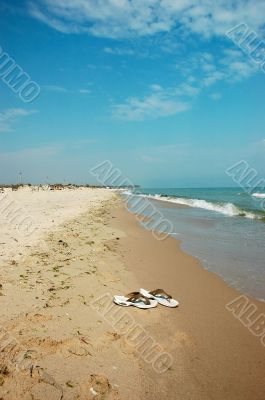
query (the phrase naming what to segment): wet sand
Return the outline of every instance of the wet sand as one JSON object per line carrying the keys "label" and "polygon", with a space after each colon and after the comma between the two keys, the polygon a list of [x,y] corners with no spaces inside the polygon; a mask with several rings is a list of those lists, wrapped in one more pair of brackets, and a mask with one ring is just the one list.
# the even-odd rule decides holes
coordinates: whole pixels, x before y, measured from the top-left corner
{"label": "wet sand", "polygon": [[[180,301],[180,307],[176,309],[170,309],[161,306],[156,310],[159,314],[159,320],[151,329],[152,334],[163,342],[164,348],[172,354],[174,359],[173,368],[174,373],[170,373],[154,378],[156,383],[153,395],[156,393],[158,397],[168,399],[230,399],[251,400],[264,399],[265,393],[264,373],[265,369],[265,341],[262,345],[260,338],[254,335],[241,321],[247,325],[265,312],[265,304],[248,297],[250,307],[241,320],[236,319],[231,310],[227,309],[225,305],[242,295],[235,290],[227,286],[217,275],[203,269],[198,260],[181,251],[179,242],[171,237],[161,241],[156,240],[151,233],[140,227],[134,216],[123,209],[118,209],[115,215],[114,226],[126,233],[126,237],[122,238],[119,249],[129,270],[133,272],[142,286],[148,289],[163,288],[175,298]],[[256,312],[251,316],[255,306]]]}

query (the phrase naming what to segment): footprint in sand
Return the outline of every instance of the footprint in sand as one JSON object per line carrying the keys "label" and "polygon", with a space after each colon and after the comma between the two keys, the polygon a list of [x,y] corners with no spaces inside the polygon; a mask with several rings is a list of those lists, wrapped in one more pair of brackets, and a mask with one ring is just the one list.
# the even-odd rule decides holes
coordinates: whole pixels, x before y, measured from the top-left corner
{"label": "footprint in sand", "polygon": [[98,400],[121,400],[117,390],[113,389],[109,381],[105,376],[102,375],[92,374],[87,381],[83,381],[79,386],[79,399],[82,400],[93,400],[91,399]]}

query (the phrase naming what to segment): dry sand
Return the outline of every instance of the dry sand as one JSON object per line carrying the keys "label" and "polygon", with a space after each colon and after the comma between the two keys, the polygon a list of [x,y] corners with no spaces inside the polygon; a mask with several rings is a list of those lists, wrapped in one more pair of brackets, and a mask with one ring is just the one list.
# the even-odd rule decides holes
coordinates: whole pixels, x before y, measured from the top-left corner
{"label": "dry sand", "polygon": [[[25,248],[25,242],[18,243],[21,256],[14,259],[14,246],[8,252],[15,231],[0,237],[0,242],[6,242],[5,247],[1,246],[2,259],[0,265],[1,300],[0,355],[0,400],[84,399],[130,399],[221,400],[263,400],[265,391],[264,380],[264,348],[258,339],[225,309],[225,304],[240,294],[229,288],[215,275],[203,270],[198,261],[182,252],[177,241],[170,238],[160,242],[154,239],[151,233],[140,227],[133,216],[124,210],[120,200],[112,192],[105,190],[86,190],[78,192],[30,193],[32,200],[29,210],[41,228],[30,236],[30,248]],[[144,311],[133,308],[123,308],[112,304],[113,294],[125,294],[141,286],[148,289],[163,287],[182,303],[176,310],[163,307]],[[264,311],[264,305],[254,301],[260,311]],[[18,192],[14,196],[26,196]],[[154,346],[150,353],[150,342]]]}
{"label": "dry sand", "polygon": [[5,189],[0,195],[0,224],[1,228],[0,239],[0,263],[5,262],[12,258],[16,259],[25,254],[26,249],[39,242],[47,231],[56,229],[61,223],[78,215],[103,201],[112,197],[112,192],[100,189],[81,188],[72,190],[68,189],[52,191],[48,190],[42,190],[38,191],[33,187],[24,187],[15,192],[10,189]]}

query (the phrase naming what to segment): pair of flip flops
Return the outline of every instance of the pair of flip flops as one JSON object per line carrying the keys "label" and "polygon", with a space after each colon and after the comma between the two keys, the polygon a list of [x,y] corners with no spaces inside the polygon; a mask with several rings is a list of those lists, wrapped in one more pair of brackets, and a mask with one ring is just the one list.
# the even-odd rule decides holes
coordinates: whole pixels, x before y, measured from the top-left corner
{"label": "pair of flip flops", "polygon": [[157,289],[152,291],[148,291],[142,288],[137,292],[132,292],[125,296],[119,296],[121,295],[114,296],[114,303],[118,305],[126,307],[130,306],[134,306],[143,309],[147,309],[157,307],[158,303],[167,307],[176,307],[180,304],[177,300],[173,299],[171,295],[167,294],[163,289]]}

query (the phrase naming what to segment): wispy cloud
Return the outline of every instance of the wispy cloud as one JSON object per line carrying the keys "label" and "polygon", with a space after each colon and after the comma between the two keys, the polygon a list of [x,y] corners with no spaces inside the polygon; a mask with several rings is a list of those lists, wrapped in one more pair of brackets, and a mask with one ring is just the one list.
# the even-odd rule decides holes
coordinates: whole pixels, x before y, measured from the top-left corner
{"label": "wispy cloud", "polygon": [[82,94],[90,94],[91,92],[91,90],[87,89],[79,89],[78,92]]}
{"label": "wispy cloud", "polygon": [[151,0],[144,2],[140,0],[74,0],[38,0],[28,2],[28,8],[31,15],[54,29],[64,33],[89,33],[96,36],[115,38],[136,37],[156,34],[162,32],[169,32],[178,28],[184,29],[189,32],[202,35],[207,38],[217,35],[222,35],[230,28],[243,21],[256,30],[261,30],[264,24],[265,4],[263,0],[256,0],[254,8],[252,0],[235,0],[231,2],[220,0],[213,1],[203,0],[199,2],[195,0]]}
{"label": "wispy cloud", "polygon": [[[218,100],[220,97],[218,84],[222,82],[233,83],[250,77],[258,71],[250,62],[244,53],[234,48],[234,44],[224,37],[227,31],[243,21],[259,34],[263,32],[265,21],[265,0],[256,0],[254,8],[252,0],[235,0],[231,2],[223,0],[203,0],[199,1],[193,0],[77,0],[73,1],[69,0],[28,0],[28,11],[30,15],[54,29],[63,33],[72,34],[86,33],[95,36],[113,39],[107,47],[103,47],[102,51],[113,56],[134,56],[140,54],[143,49],[143,42],[148,43],[149,50],[156,52],[158,48],[164,51],[170,49],[176,51],[176,69],[182,73],[183,83],[175,87],[163,88],[159,83],[153,84],[148,93],[131,95],[112,107],[113,118],[124,120],[141,120],[172,116],[190,109],[193,101],[197,96],[205,92],[207,96],[213,100]],[[63,87],[51,85],[47,85],[46,90],[60,93],[71,93],[88,94],[90,89],[69,90]],[[188,37],[191,44],[201,40],[205,44],[213,44],[214,39],[214,46],[208,46],[213,51],[197,51],[198,45],[194,52],[187,48]],[[88,64],[88,68],[93,69],[97,67],[93,64]],[[111,69],[111,66],[104,65],[100,68]]]}
{"label": "wispy cloud", "polygon": [[79,93],[82,94],[87,94],[91,93],[91,90],[84,88],[79,89],[75,90],[71,90],[67,88],[61,86],[53,85],[43,85],[42,87],[45,91],[49,92],[73,94]]}
{"label": "wispy cloud", "polygon": [[176,64],[176,69],[181,72],[184,77],[188,80],[192,77],[193,82],[197,82],[201,87],[208,87],[213,85],[220,81],[235,82],[249,77],[256,73],[257,69],[246,57],[242,52],[234,49],[220,47],[214,55],[208,52],[194,52],[191,56],[187,55],[184,62],[181,58]]}
{"label": "wispy cloud", "polygon": [[0,132],[9,132],[13,131],[13,126],[18,119],[31,115],[37,112],[36,110],[28,110],[20,108],[13,108],[2,111],[0,114]]}
{"label": "wispy cloud", "polygon": [[222,95],[220,93],[216,92],[212,93],[208,96],[211,98],[211,99],[217,101],[221,99]]}
{"label": "wispy cloud", "polygon": [[158,85],[153,85],[152,92],[148,95],[142,98],[138,98],[134,97],[127,99],[124,104],[118,104],[113,107],[113,117],[117,119],[129,121],[133,121],[148,119],[154,119],[160,117],[166,117],[171,116],[187,111],[191,106],[189,102],[182,100],[175,95],[171,90],[166,90]]}
{"label": "wispy cloud", "polygon": [[117,47],[107,47],[103,49],[104,52],[108,54],[120,56],[131,56],[135,55],[135,51],[133,49]]}
{"label": "wispy cloud", "polygon": [[196,96],[200,93],[201,89],[197,86],[189,84],[184,82],[176,88],[175,93],[180,96],[187,96],[192,97]]}
{"label": "wispy cloud", "polygon": [[41,87],[45,90],[49,92],[66,93],[70,93],[72,92],[68,89],[67,88],[55,85],[44,85]]}
{"label": "wispy cloud", "polygon": [[142,98],[136,97],[130,97],[122,104],[115,105],[113,108],[113,115],[116,119],[125,120],[137,120],[152,119],[172,116],[189,110],[192,106],[192,99],[199,95],[201,91],[201,89],[198,84],[192,84],[184,81],[183,83],[175,87],[170,87],[164,88],[160,85],[156,83],[149,86],[150,93]]}
{"label": "wispy cloud", "polygon": [[182,75],[184,82],[175,87],[164,88],[157,83],[150,86],[151,94],[141,97],[130,97],[122,104],[115,105],[113,113],[116,118],[126,120],[139,120],[169,116],[188,110],[192,107],[192,99],[205,92],[213,100],[218,100],[222,97],[220,92],[213,92],[212,90],[218,83],[223,82],[227,84],[237,82],[250,77],[256,73],[256,67],[252,65],[250,61],[246,59],[243,53],[237,50],[221,47],[220,52],[213,54],[206,52],[197,52],[181,57],[175,66]]}

